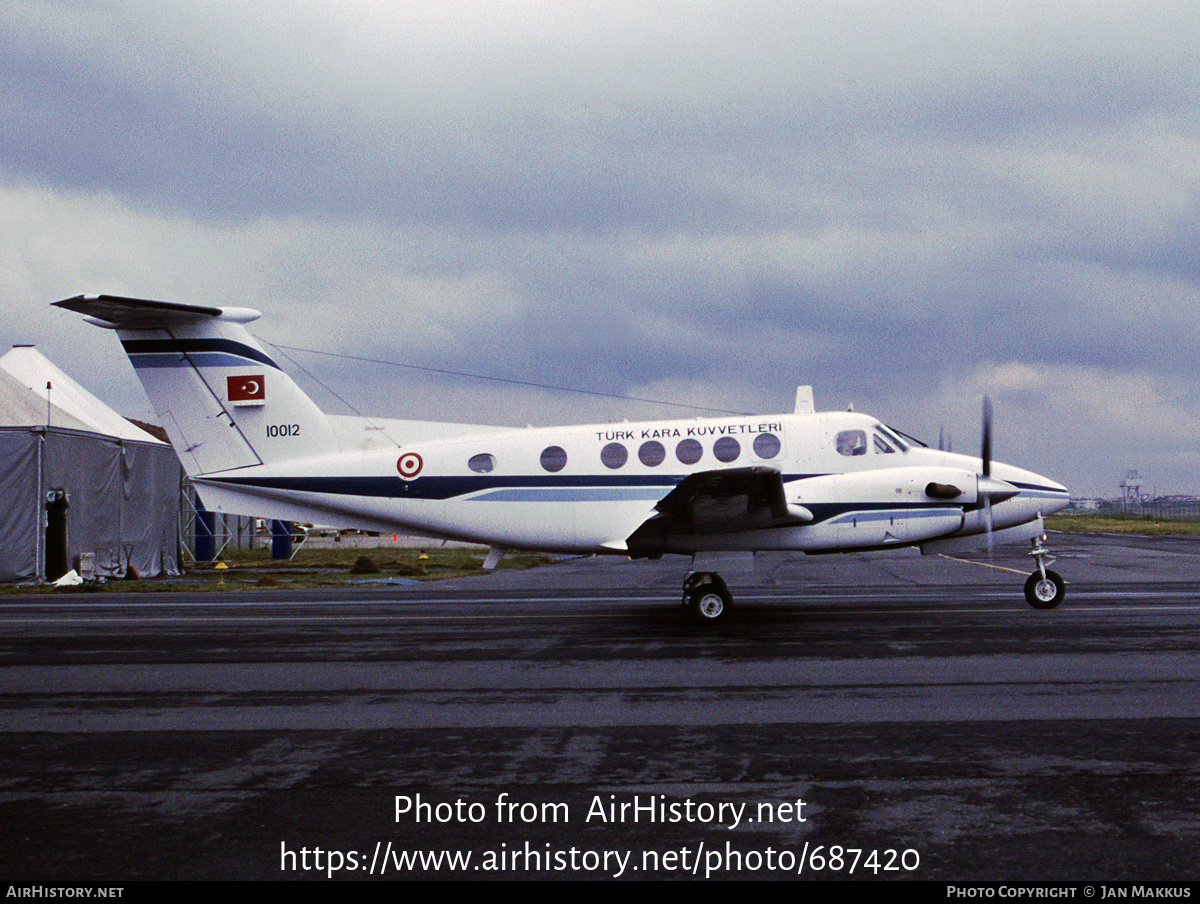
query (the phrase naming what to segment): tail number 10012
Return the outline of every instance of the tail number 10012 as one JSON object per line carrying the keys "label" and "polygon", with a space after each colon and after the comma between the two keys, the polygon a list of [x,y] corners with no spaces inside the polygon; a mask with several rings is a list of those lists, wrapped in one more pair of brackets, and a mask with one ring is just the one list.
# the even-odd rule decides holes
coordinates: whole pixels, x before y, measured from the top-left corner
{"label": "tail number 10012", "polygon": [[268,438],[291,437],[300,436],[300,424],[282,424],[280,425],[268,425],[266,428],[266,434]]}

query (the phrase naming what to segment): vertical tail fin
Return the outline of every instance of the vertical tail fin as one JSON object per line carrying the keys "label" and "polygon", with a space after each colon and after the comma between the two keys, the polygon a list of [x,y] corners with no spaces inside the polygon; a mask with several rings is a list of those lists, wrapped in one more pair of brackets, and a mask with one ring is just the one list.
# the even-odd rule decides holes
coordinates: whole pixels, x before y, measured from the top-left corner
{"label": "vertical tail fin", "polygon": [[244,325],[261,315],[252,309],[203,307],[106,296],[78,296],[54,304],[87,315],[94,324],[116,331],[188,475],[193,477],[242,468],[264,466],[336,452],[339,448],[330,421],[259,344]]}

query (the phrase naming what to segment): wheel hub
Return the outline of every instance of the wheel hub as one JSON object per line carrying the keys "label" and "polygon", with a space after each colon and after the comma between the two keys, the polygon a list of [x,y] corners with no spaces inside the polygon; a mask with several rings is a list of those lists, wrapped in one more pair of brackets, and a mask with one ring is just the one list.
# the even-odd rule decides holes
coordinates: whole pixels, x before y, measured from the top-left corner
{"label": "wheel hub", "polygon": [[706,618],[716,618],[720,616],[724,609],[724,602],[719,594],[710,592],[703,595],[698,602],[698,609],[701,615]]}

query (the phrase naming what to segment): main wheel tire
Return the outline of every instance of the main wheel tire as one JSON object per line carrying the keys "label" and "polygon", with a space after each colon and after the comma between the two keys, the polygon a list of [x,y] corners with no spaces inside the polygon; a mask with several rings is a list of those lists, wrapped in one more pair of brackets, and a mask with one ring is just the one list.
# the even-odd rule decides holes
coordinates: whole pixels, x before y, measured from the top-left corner
{"label": "main wheel tire", "polygon": [[699,623],[710,624],[726,620],[732,607],[732,598],[724,582],[706,581],[696,586],[689,594],[689,607],[692,617]]}
{"label": "main wheel tire", "polygon": [[1042,610],[1053,609],[1061,603],[1065,595],[1065,582],[1060,575],[1047,568],[1044,580],[1039,570],[1030,575],[1025,584],[1025,594],[1027,601],[1033,608]]}

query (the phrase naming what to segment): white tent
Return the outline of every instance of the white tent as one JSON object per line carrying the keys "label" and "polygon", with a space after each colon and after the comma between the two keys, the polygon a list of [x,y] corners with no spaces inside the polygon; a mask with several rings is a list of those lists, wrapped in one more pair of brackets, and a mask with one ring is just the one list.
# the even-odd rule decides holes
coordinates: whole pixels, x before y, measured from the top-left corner
{"label": "white tent", "polygon": [[30,346],[19,346],[0,358],[0,581],[22,581],[58,578],[83,554],[93,555],[96,575],[121,576],[133,568],[143,575],[179,572],[179,506],[182,471],[171,448],[111,410]]}
{"label": "white tent", "polygon": [[52,426],[67,426],[54,417],[54,411],[67,413],[91,431],[117,438],[143,442],[162,442],[114,411],[52,363],[32,346],[18,345],[0,357],[0,371],[10,375],[31,393],[42,400],[41,415],[43,420],[30,422],[45,424],[46,402],[50,401]]}

